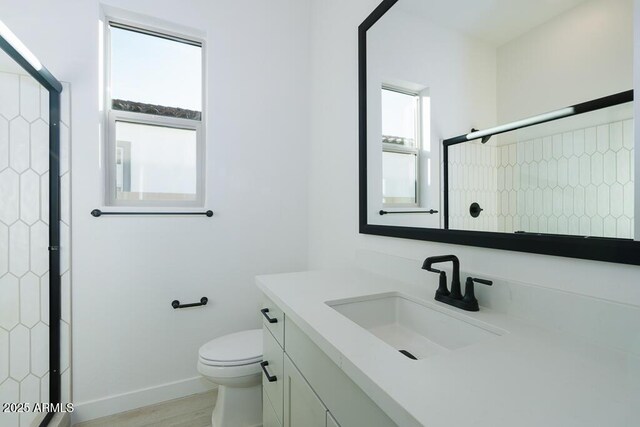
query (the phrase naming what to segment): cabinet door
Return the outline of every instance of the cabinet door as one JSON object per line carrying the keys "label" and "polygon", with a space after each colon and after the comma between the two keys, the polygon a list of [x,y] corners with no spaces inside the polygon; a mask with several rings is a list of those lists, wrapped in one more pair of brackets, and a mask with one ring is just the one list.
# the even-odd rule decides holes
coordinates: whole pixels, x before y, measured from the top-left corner
{"label": "cabinet door", "polygon": [[268,397],[278,418],[282,421],[283,409],[283,361],[284,353],[277,341],[272,335],[266,327],[263,329],[263,363],[267,366],[263,366],[263,390]]}
{"label": "cabinet door", "polygon": [[274,409],[267,395],[263,389],[263,427],[282,427],[282,424],[278,418]]}
{"label": "cabinet door", "polygon": [[340,427],[336,420],[333,417],[330,412],[327,411],[326,416],[326,427]]}
{"label": "cabinet door", "polygon": [[285,353],[284,362],[284,427],[325,427],[327,410],[301,374]]}

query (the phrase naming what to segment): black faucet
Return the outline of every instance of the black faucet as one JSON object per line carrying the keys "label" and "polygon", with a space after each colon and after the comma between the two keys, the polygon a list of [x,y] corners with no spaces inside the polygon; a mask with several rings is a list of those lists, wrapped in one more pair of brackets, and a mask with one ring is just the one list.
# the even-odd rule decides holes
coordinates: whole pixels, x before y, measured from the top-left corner
{"label": "black faucet", "polygon": [[[422,269],[432,272],[438,273],[440,277],[439,282],[439,286],[435,294],[435,300],[442,302],[467,311],[479,311],[478,301],[475,297],[474,288],[474,282],[490,286],[493,285],[491,281],[483,279],[468,277],[465,286],[465,292],[464,297],[461,292],[460,273],[460,266],[459,259],[454,255],[427,257],[423,264]],[[453,276],[450,291],[447,286],[446,272],[433,268],[433,264],[451,261],[453,265]]]}

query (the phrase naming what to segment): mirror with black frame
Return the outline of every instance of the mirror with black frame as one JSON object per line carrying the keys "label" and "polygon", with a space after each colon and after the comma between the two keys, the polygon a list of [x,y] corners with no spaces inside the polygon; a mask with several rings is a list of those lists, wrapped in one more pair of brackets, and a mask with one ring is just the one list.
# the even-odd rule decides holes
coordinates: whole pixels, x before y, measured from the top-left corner
{"label": "mirror with black frame", "polygon": [[[536,3],[526,0],[452,0],[386,0],[360,26],[360,226],[363,233],[459,243],[596,259],[603,258],[584,249],[569,253],[584,238],[618,254],[621,244],[637,255],[635,205],[639,193],[635,186],[634,85],[634,0],[566,0]],[[619,262],[640,263],[627,257]]]}

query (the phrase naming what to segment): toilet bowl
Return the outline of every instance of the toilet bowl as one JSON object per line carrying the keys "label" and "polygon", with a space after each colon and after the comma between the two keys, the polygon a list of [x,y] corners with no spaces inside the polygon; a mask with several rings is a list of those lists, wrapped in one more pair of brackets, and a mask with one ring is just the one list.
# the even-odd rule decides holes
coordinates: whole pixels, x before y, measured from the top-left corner
{"label": "toilet bowl", "polygon": [[261,370],[260,363],[262,359],[262,329],[254,329],[226,335],[215,339],[205,344],[200,348],[197,368],[199,373],[209,380],[218,385],[217,399],[212,416],[212,427],[253,427],[262,425],[262,403]]}

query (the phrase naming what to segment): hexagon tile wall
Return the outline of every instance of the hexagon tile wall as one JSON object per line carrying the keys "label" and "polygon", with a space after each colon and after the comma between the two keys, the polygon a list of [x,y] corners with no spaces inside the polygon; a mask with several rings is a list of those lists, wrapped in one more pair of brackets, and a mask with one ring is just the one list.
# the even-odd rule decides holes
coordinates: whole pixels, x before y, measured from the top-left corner
{"label": "hexagon tile wall", "polygon": [[[494,231],[512,233],[517,231],[619,238],[634,238],[634,232],[634,132],[633,119],[627,119],[498,146],[473,142],[450,146],[450,228],[455,229]],[[478,218],[471,218],[469,207],[472,202],[478,202],[484,210]]]}
{"label": "hexagon tile wall", "polygon": [[[48,143],[48,93],[31,76],[0,72],[0,402],[27,402],[31,404],[48,401],[49,366],[48,225]],[[69,366],[70,342],[70,255],[69,238],[70,210],[69,129],[70,117],[69,86],[65,84],[62,100],[61,148],[62,217],[61,232],[62,293],[61,350],[62,394],[63,403],[70,401],[70,370]],[[0,413],[0,425],[4,427],[29,426],[37,413],[9,414]]]}
{"label": "hexagon tile wall", "polygon": [[633,238],[634,174],[633,119],[627,119],[549,136],[500,147],[497,187],[499,194],[498,230],[507,232],[522,231],[618,238]]}
{"label": "hexagon tile wall", "polygon": [[[449,194],[450,228],[477,231],[498,231],[498,221],[497,200],[498,195],[497,188],[497,173],[499,164],[498,153],[498,148],[490,144],[484,145],[474,141],[449,147]],[[484,209],[479,217],[473,218],[469,212],[469,207],[474,202],[478,203]]]}

